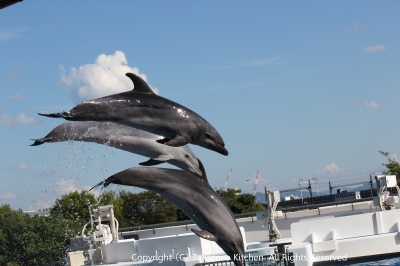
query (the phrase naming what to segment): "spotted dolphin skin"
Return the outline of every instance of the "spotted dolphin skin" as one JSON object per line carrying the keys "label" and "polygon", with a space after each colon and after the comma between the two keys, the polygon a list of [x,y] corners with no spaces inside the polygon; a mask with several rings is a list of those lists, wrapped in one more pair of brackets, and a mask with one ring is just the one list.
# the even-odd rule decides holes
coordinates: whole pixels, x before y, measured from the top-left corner
{"label": "spotted dolphin skin", "polygon": [[170,201],[184,212],[194,221],[201,231],[192,229],[193,232],[200,237],[216,242],[234,262],[236,266],[241,266],[242,262],[239,258],[243,258],[244,250],[243,238],[235,219],[226,204],[207,182],[207,177],[203,166],[199,159],[200,168],[203,174],[201,177],[197,176],[185,171],[174,169],[154,168],[136,167],[127,169],[116,174],[101,182],[92,188],[102,185],[107,187],[110,183],[138,187],[155,192]]}
{"label": "spotted dolphin skin", "polygon": [[148,166],[155,165],[167,162],[180,168],[198,175],[202,174],[199,168],[198,160],[190,148],[186,145],[179,147],[172,147],[155,142],[163,137],[142,130],[111,122],[68,122],[60,125],[55,128],[43,138],[34,140],[35,142],[30,146],[36,146],[48,142],[77,141],[92,142],[109,146],[151,158],[147,161],[139,164]]}
{"label": "spotted dolphin skin", "polygon": [[222,138],[215,128],[199,115],[187,108],[179,104],[157,95],[153,92],[145,81],[138,76],[131,73],[125,74],[131,79],[134,85],[134,89],[130,91],[91,100],[82,102],[67,112],[47,114],[38,114],[44,116],[58,118],[62,118],[73,121],[107,121],[122,124],[144,130],[154,134],[166,137],[157,141],[170,146],[178,147],[190,143],[215,151],[224,155],[229,155]]}

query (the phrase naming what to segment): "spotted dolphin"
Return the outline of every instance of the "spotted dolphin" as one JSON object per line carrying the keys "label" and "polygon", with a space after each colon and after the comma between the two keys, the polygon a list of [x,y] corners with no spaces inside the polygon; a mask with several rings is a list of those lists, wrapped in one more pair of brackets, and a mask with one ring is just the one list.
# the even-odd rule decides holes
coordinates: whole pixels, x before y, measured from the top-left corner
{"label": "spotted dolphin", "polygon": [[48,142],[77,141],[92,142],[100,144],[104,144],[109,146],[151,158],[147,161],[139,164],[148,166],[155,165],[167,162],[180,168],[198,175],[202,174],[199,168],[198,160],[188,145],[177,147],[172,147],[155,142],[163,137],[142,130],[111,122],[69,122],[59,125],[43,138],[34,140],[35,142],[30,146],[36,146]]}
{"label": "spotted dolphin", "polygon": [[197,236],[216,242],[234,262],[236,266],[241,266],[244,252],[243,238],[237,223],[232,213],[226,204],[208,183],[206,174],[203,165],[199,159],[200,168],[203,174],[199,177],[189,172],[175,169],[135,167],[129,168],[114,175],[101,182],[92,188],[103,185],[105,187],[112,183],[143,188],[157,193],[166,199],[170,201],[184,212],[202,231],[191,229]]}
{"label": "spotted dolphin", "polygon": [[132,73],[125,74],[131,79],[134,85],[134,89],[130,91],[95,99],[82,102],[67,112],[44,114],[39,113],[39,115],[57,118],[62,118],[73,121],[107,121],[114,122],[141,129],[155,134],[165,136],[157,142],[176,147],[191,143],[215,151],[224,155],[228,155],[223,139],[214,127],[203,118],[191,110],[179,104],[155,94],[144,80],[138,76]]}

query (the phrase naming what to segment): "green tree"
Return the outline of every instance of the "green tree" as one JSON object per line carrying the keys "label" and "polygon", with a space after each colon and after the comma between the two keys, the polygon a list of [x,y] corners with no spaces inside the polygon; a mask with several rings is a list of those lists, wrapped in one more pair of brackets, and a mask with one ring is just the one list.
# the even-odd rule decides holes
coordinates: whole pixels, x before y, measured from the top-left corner
{"label": "green tree", "polygon": [[246,193],[242,194],[240,194],[241,190],[228,188],[227,191],[219,190],[217,190],[217,192],[225,202],[232,212],[234,214],[240,214],[244,213],[255,212],[265,210],[265,209],[262,205],[255,202],[255,196]]}
{"label": "green tree", "polygon": [[125,227],[160,223],[177,221],[177,208],[170,202],[159,195],[155,193],[150,191],[146,191],[139,193],[134,194],[130,192],[122,191],[119,194],[119,196],[122,201],[123,207],[122,206],[123,219],[120,223],[120,227]]}
{"label": "green tree", "polygon": [[86,191],[79,192],[75,191],[68,194],[63,195],[61,199],[57,199],[54,206],[51,209],[50,214],[53,216],[61,217],[67,220],[72,221],[76,221],[80,223],[85,223],[90,221],[90,214],[89,210],[90,210],[97,206],[97,201],[94,196],[90,193]]}
{"label": "green tree", "polygon": [[386,157],[388,161],[386,163],[382,163],[382,165],[386,167],[388,169],[382,172],[385,175],[396,175],[397,181],[399,185],[400,181],[400,166],[399,162],[397,162],[395,158],[392,158],[390,157],[388,152],[380,151],[379,152],[379,153]]}
{"label": "green tree", "polygon": [[176,213],[177,221],[183,221],[190,220],[190,218],[181,210],[177,208]]}
{"label": "green tree", "polygon": [[0,210],[0,265],[16,266],[19,265],[65,265],[67,252],[69,245],[69,237],[64,230],[63,223],[50,217],[41,217],[37,216],[31,217],[20,210],[16,211],[11,209],[9,205],[1,205]]}

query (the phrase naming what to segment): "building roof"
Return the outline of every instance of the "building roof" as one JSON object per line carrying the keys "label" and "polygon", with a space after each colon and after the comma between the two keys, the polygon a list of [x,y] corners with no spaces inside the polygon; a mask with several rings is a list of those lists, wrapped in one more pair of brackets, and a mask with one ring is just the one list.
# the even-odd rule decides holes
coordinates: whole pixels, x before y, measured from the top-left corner
{"label": "building roof", "polygon": [[0,0],[0,9],[2,9],[14,4],[20,2],[24,1],[22,0]]}

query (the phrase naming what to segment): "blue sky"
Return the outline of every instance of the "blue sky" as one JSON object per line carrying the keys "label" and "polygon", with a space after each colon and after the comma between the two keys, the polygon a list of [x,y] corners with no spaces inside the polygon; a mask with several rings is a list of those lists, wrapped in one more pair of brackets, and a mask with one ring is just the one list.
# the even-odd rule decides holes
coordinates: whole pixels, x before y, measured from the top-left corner
{"label": "blue sky", "polygon": [[[30,147],[31,139],[43,137],[64,120],[41,117],[36,113],[67,111],[84,99],[97,95],[106,95],[129,88],[130,82],[124,75],[127,70],[145,75],[148,82],[162,96],[186,106],[205,118],[220,132],[230,153],[227,157],[193,145],[192,149],[205,165],[210,183],[215,188],[222,187],[231,167],[232,172],[228,185],[251,193],[255,174],[259,171],[258,191],[297,187],[300,179],[317,178],[319,190],[327,190],[329,180],[336,184],[369,179],[369,174],[382,172],[385,159],[378,151],[388,151],[395,159],[399,153],[400,39],[398,32],[400,3],[396,1],[223,1],[212,2],[162,1],[25,1],[0,10],[0,130],[2,141],[0,153],[0,204],[9,203],[13,208],[36,209],[51,206],[56,198],[74,189],[82,190],[117,172],[135,166],[146,158],[92,143],[61,143]],[[118,186],[109,186],[114,191]]]}

